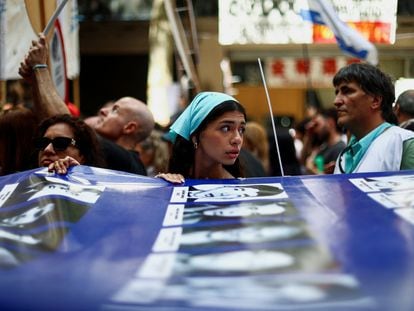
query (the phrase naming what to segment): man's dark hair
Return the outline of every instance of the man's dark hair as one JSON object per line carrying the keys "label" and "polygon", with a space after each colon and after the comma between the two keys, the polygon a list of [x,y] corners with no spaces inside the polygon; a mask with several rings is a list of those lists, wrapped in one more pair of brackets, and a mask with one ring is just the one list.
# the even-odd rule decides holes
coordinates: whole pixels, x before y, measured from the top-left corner
{"label": "man's dark hair", "polygon": [[405,114],[410,115],[408,116],[414,117],[414,91],[412,88],[411,90],[407,90],[400,94],[396,102],[399,106],[400,111]]}
{"label": "man's dark hair", "polygon": [[348,83],[353,82],[357,83],[362,90],[366,93],[373,96],[382,96],[381,110],[383,119],[393,124],[398,124],[397,119],[392,108],[395,98],[394,84],[390,76],[386,74],[376,67],[366,63],[352,63],[340,69],[333,78],[333,85],[336,87],[344,82]]}

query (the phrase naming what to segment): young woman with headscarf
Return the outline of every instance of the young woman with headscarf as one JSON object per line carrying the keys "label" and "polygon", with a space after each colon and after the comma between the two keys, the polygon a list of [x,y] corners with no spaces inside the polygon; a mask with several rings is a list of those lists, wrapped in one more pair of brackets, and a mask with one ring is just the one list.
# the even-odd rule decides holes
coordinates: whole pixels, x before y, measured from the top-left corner
{"label": "young woman with headscarf", "polygon": [[243,177],[243,172],[238,159],[242,145],[246,122],[246,114],[244,109],[237,100],[227,94],[216,92],[200,92],[172,125],[168,134],[170,140],[173,144],[169,165],[169,173],[161,173],[156,176],[175,183],[182,183],[184,178],[199,179],[219,179]]}

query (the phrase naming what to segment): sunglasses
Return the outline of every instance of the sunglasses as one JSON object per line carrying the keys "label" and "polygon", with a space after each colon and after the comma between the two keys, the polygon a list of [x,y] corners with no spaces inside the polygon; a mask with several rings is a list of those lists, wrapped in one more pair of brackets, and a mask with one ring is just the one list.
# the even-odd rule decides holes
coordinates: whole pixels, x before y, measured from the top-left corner
{"label": "sunglasses", "polygon": [[67,149],[70,145],[75,146],[76,146],[76,142],[75,139],[66,137],[56,137],[52,139],[45,137],[40,137],[42,138],[38,138],[35,142],[35,147],[39,150],[43,150],[51,143],[55,151],[63,151]]}

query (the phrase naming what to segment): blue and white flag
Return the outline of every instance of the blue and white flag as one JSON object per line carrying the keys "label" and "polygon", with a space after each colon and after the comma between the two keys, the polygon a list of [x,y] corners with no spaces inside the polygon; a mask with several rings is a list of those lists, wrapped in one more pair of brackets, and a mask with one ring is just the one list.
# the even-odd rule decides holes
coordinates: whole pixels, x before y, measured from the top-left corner
{"label": "blue and white flag", "polygon": [[376,47],[366,39],[356,30],[350,27],[344,22],[339,17],[335,11],[330,1],[322,0],[308,0],[309,10],[301,10],[301,14],[304,19],[314,23],[328,26],[333,32],[340,48],[346,53],[363,60],[373,65],[378,65],[378,53]]}

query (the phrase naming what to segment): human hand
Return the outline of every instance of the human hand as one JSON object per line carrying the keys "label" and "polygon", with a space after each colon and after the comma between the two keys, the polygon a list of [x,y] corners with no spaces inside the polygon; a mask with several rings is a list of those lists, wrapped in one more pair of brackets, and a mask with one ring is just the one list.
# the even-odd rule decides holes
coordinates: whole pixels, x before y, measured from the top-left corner
{"label": "human hand", "polygon": [[28,53],[25,58],[25,61],[28,66],[32,67],[39,64],[47,64],[49,57],[49,52],[48,45],[46,39],[46,38],[43,33],[39,33],[39,38],[36,42],[34,39]]}
{"label": "human hand", "polygon": [[316,149],[314,150],[313,150],[305,160],[305,167],[307,174],[319,174],[322,172],[319,172],[317,165],[316,167],[315,159],[317,155],[318,150]]}
{"label": "human hand", "polygon": [[315,129],[317,125],[317,122],[313,119],[309,121],[305,124],[305,133],[309,135],[314,135]]}
{"label": "human hand", "polygon": [[33,72],[31,67],[27,65],[25,61],[24,61],[20,63],[20,66],[18,72],[21,77],[27,82],[31,84],[32,82],[32,74]]}
{"label": "human hand", "polygon": [[39,33],[39,38],[37,41],[33,40],[30,48],[24,59],[20,64],[19,70],[18,72],[26,81],[30,83],[32,82],[33,66],[41,64],[47,64],[49,56],[48,47],[46,39],[43,33]]}
{"label": "human hand", "polygon": [[155,176],[157,178],[161,178],[169,182],[176,184],[181,184],[185,182],[185,178],[180,174],[164,173],[160,173]]}
{"label": "human hand", "polygon": [[69,156],[65,156],[67,157],[58,160],[50,164],[49,163],[48,170],[50,172],[55,172],[55,173],[63,175],[67,173],[67,169],[72,166],[80,165],[80,163],[75,159]]}
{"label": "human hand", "polygon": [[333,174],[335,167],[335,163],[336,165],[335,161],[332,161],[330,162],[324,166],[324,173],[327,174]]}

